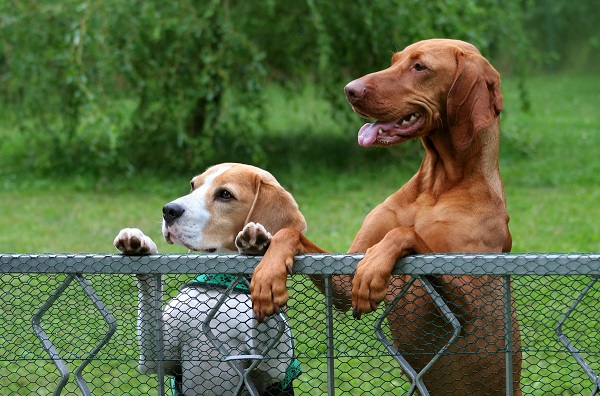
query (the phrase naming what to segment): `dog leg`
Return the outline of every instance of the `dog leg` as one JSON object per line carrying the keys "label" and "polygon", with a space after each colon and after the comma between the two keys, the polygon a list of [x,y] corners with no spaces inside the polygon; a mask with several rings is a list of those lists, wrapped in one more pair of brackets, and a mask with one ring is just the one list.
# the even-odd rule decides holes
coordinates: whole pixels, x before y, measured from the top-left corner
{"label": "dog leg", "polygon": [[[308,240],[299,230],[292,228],[285,228],[280,230],[273,236],[272,243],[262,260],[254,270],[250,287],[254,313],[258,321],[262,322],[269,316],[279,312],[280,308],[286,305],[289,296],[286,287],[287,275],[291,274],[295,255],[307,253],[328,253]],[[324,291],[324,280],[323,276],[314,275],[310,277],[319,290]],[[334,288],[334,303],[338,309],[344,309],[343,299],[338,297],[338,292]]]}
{"label": "dog leg", "polygon": [[[138,317],[137,322],[138,342],[140,353],[138,369],[141,373],[156,373],[158,358],[157,330],[160,323],[157,319],[155,309],[157,294],[162,295],[162,285],[157,285],[154,276],[147,274],[136,274],[138,293]],[[125,228],[120,231],[114,241],[114,246],[125,255],[138,255],[157,254],[158,250],[155,243],[138,228]],[[177,361],[176,351],[165,341],[163,353],[165,361],[165,369],[167,373],[174,371],[173,367]],[[170,317],[163,315],[163,333],[168,333]]]}
{"label": "dog leg", "polygon": [[137,322],[138,338],[138,344],[140,351],[138,370],[143,374],[156,372],[158,355],[157,354],[159,347],[156,336],[159,323],[154,312],[154,301],[157,290],[156,280],[150,275],[143,275],[137,274],[138,300],[138,318]]}
{"label": "dog leg", "polygon": [[235,244],[240,254],[249,255],[260,255],[265,253],[272,239],[272,235],[259,223],[250,222],[244,226],[243,230],[239,232],[235,240]]}
{"label": "dog leg", "polygon": [[364,257],[358,264],[352,284],[352,305],[354,318],[360,319],[362,314],[374,311],[379,303],[383,301],[388,291],[388,286],[393,268],[397,260],[410,254],[431,252],[431,250],[418,234],[412,228],[404,227],[398,227],[388,232],[380,242],[367,249]]}

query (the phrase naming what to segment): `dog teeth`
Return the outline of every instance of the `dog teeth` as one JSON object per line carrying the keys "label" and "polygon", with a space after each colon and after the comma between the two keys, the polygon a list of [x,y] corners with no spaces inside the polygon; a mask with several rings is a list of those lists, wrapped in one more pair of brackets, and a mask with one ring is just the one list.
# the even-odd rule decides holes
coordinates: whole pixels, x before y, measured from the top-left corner
{"label": "dog teeth", "polygon": [[413,122],[420,117],[420,114],[418,113],[414,113],[404,118],[401,124],[403,126],[407,125]]}
{"label": "dog teeth", "polygon": [[381,128],[378,130],[378,134],[383,134],[384,132]]}

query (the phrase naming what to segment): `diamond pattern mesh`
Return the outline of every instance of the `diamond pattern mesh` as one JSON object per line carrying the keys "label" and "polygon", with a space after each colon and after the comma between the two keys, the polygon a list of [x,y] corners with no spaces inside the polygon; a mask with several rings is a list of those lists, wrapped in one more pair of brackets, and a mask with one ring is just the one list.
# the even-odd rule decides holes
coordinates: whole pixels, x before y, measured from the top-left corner
{"label": "diamond pattern mesh", "polygon": [[[304,273],[351,274],[360,256],[326,255],[299,257],[288,283],[290,299],[284,316],[271,318],[266,324],[258,325],[251,316],[249,297],[239,290],[185,286],[200,273],[250,273],[259,259],[239,256],[164,256],[136,257],[80,255],[0,255],[0,395],[75,394],[175,395],[187,388],[186,394],[271,394],[286,379],[293,379],[294,395],[401,395],[427,391],[433,382],[447,378],[447,386],[431,394],[457,395],[481,387],[475,394],[506,394],[506,359],[521,359],[520,385],[524,395],[589,395],[598,392],[600,365],[600,281],[600,255],[556,255],[414,256],[400,261],[394,273],[412,275],[412,286],[400,281],[392,293],[399,296],[388,311],[385,306],[359,320],[332,308],[331,300],[316,290]],[[138,279],[132,273],[154,274],[147,279],[162,278],[162,299],[153,302],[164,311],[172,310],[160,333],[153,326],[141,341],[154,348],[140,363]],[[479,365],[482,377],[463,374],[456,357],[463,364]],[[458,323],[460,338],[452,342],[453,319]],[[462,300],[470,301],[473,311],[460,311]],[[469,325],[484,315],[485,326]],[[435,376],[426,366],[432,359]],[[164,349],[156,349],[162,340]]]}

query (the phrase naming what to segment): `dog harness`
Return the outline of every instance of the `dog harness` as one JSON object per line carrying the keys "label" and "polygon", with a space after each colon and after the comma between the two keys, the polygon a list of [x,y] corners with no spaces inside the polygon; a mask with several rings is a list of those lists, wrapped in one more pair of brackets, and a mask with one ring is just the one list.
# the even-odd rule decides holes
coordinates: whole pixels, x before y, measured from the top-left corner
{"label": "dog harness", "polygon": [[[185,286],[201,286],[222,289],[227,289],[236,278],[234,274],[200,274],[191,282]],[[288,387],[292,386],[292,381],[302,374],[301,366],[296,357],[294,357],[286,370],[284,379],[280,383],[281,389],[285,391]],[[170,385],[173,396],[185,396],[182,392],[182,379],[179,375],[170,378]],[[249,275],[245,275],[246,282],[238,282],[232,290],[246,294],[250,294],[249,284],[251,279]],[[291,342],[293,350],[294,348],[294,341],[292,337]]]}

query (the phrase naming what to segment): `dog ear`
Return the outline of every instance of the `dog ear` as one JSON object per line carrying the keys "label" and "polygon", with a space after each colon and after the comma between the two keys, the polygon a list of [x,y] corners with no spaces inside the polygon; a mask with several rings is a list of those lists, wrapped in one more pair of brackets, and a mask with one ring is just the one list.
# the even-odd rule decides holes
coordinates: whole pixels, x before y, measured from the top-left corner
{"label": "dog ear", "polygon": [[269,233],[274,234],[281,229],[286,228],[295,228],[305,233],[307,226],[304,217],[299,210],[298,206],[292,195],[276,182],[265,180],[258,175],[256,178],[255,197],[253,205],[246,220],[246,224],[249,222],[261,223]]}
{"label": "dog ear", "polygon": [[484,57],[477,53],[467,53],[459,52],[457,56],[458,63],[456,75],[447,97],[447,118],[453,144],[458,151],[464,151],[470,147],[476,134],[483,129],[489,127],[497,118],[502,110],[502,95],[500,89],[500,78],[498,73]]}

